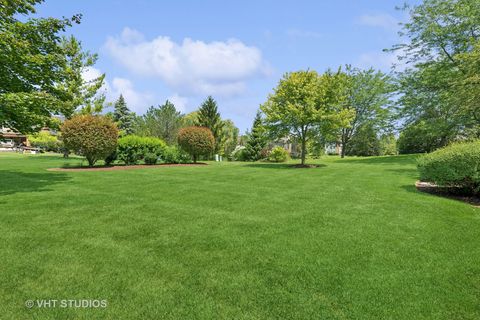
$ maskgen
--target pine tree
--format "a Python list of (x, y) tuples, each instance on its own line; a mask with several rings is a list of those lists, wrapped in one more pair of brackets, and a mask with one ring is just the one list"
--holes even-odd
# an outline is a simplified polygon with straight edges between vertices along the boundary
[(245, 149), (246, 159), (250, 161), (256, 161), (261, 159), (262, 155), (262, 150), (266, 147), (267, 141), (265, 132), (265, 128), (263, 126), (260, 112), (258, 111), (254, 120), (251, 132), (248, 136), (248, 139), (246, 143)]
[(114, 105), (113, 120), (117, 123), (118, 127), (123, 133), (128, 135), (133, 133), (133, 127), (135, 118), (133, 113), (128, 108), (123, 95), (120, 96)]
[(216, 101), (210, 96), (202, 103), (199, 109), (197, 123), (197, 125), (209, 128), (212, 132), (214, 136), (215, 140), (215, 148), (214, 152), (218, 153), (221, 148), (223, 140), (223, 127), (224, 125), (219, 112)]

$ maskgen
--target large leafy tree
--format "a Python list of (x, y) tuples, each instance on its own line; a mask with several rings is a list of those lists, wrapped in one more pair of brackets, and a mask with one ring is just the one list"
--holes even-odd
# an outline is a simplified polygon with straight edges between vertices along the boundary
[(229, 119), (225, 120), (223, 120), (222, 136), (222, 149), (221, 151), (224, 156), (230, 155), (237, 145), (238, 142), (239, 130), (235, 125), (233, 121)]
[(263, 124), (260, 111), (258, 111), (255, 117), (252, 127), (251, 132), (247, 136), (247, 140), (245, 146), (245, 156), (247, 160), (252, 161), (256, 161), (261, 159), (262, 155), (262, 150), (264, 150), (267, 144), (267, 137), (265, 128)]
[(261, 106), (261, 110), (266, 116), (265, 120), (267, 127), (273, 135), (279, 138), (290, 136), (301, 143), (301, 163), (305, 165), (307, 142), (317, 136), (321, 130), (333, 130), (347, 125), (353, 115), (350, 110), (340, 108), (345, 102), (346, 97), (341, 93), (346, 91), (342, 88), (343, 82), (338, 73), (328, 72), (322, 75), (311, 70), (286, 73), (268, 98), (267, 102)]
[(138, 135), (149, 136), (159, 137), (169, 144), (175, 144), (177, 140), (177, 134), (182, 125), (182, 114), (176, 110), (174, 104), (167, 100), (163, 105), (156, 107), (151, 106), (145, 114), (137, 119), (136, 128), (135, 130)]
[(114, 104), (113, 119), (117, 124), (118, 128), (121, 130), (122, 134), (128, 135), (133, 133), (134, 129), (135, 114), (130, 111), (124, 98), (122, 94), (121, 94), (118, 99)]
[(447, 144), (451, 141), (463, 136), (478, 136), (480, 123), (480, 106), (478, 102), (480, 84), (477, 80), (479, 75), (478, 61), (478, 52), (480, 36), (480, 5), (478, 0), (425, 0), (422, 4), (404, 8), (410, 12), (410, 21), (404, 25), (401, 34), (410, 40), (406, 43), (397, 45), (392, 50), (401, 50), (401, 59), (406, 61), (412, 66), (400, 73), (399, 80), (400, 105), (401, 109), (400, 115), (405, 121), (406, 127), (421, 123), (423, 129), (438, 142), (440, 146)]
[(105, 74), (101, 74), (87, 79), (86, 75), (91, 67), (97, 62), (98, 55), (83, 50), (81, 42), (72, 36), (68, 38), (62, 38), (61, 45), (65, 55), (66, 61), (64, 69), (65, 80), (57, 84), (57, 88), (63, 92), (65, 96), (63, 100), (67, 107), (64, 114), (68, 119), (73, 115), (74, 111), (84, 114), (98, 114), (102, 112), (105, 99), (105, 94), (99, 90), (104, 86)]
[(67, 71), (68, 59), (62, 41), (62, 34), (71, 24), (80, 22), (80, 15), (69, 19), (41, 18), (32, 18), (24, 17), (35, 12), (35, 5), (42, 2), (41, 0), (11, 0), (13, 1), (1, 1), (0, 13), (0, 124), (25, 133), (34, 132), (44, 125), (49, 123), (52, 114), (72, 114), (72, 103), (67, 103), (72, 97), (57, 85), (68, 80), (69, 75)]
[(215, 145), (214, 152), (217, 153), (220, 151), (222, 145), (223, 135), (223, 128), (224, 124), (218, 111), (217, 102), (209, 95), (206, 100), (202, 103), (198, 111), (197, 126), (205, 127), (210, 129), (215, 139)]
[(354, 116), (348, 125), (340, 130), (340, 137), (342, 145), (341, 157), (343, 158), (349, 148), (349, 144), (351, 140), (356, 134), (358, 129), (368, 124), (376, 128), (383, 128), (388, 125), (389, 113), (389, 108), (391, 104), (390, 97), (393, 91), (393, 87), (390, 78), (382, 72), (373, 69), (363, 70), (357, 69), (347, 65), (344, 76), (344, 86), (346, 99), (343, 108), (352, 112)]

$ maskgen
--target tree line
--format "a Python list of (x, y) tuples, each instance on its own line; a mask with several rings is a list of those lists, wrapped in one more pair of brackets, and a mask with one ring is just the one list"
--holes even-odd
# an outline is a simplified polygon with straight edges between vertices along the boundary
[[(269, 141), (287, 137), (299, 145), (299, 156), (304, 164), (307, 155), (323, 150), (327, 143), (336, 143), (342, 146), (340, 155), (368, 155), (429, 152), (458, 140), (478, 139), (480, 132), (480, 0), (424, 0), (421, 4), (399, 8), (407, 12), (410, 19), (401, 26), (400, 34), (405, 41), (386, 50), (397, 54), (404, 69), (397, 66), (388, 74), (374, 69), (362, 70), (348, 65), (322, 72), (307, 70), (286, 73), (260, 108), (244, 142), (244, 156), (246, 160), (257, 160), (263, 157)], [(23, 133), (37, 132), (42, 126), (57, 126), (51, 115), (62, 115), (67, 119), (76, 114), (90, 114), (101, 113), (105, 104), (105, 96), (100, 90), (104, 84), (105, 74), (86, 81), (83, 76), (84, 72), (96, 63), (97, 55), (84, 50), (81, 43), (73, 36), (65, 37), (65, 31), (81, 21), (81, 14), (67, 18), (32, 18), (36, 7), (43, 0), (13, 0), (0, 3), (0, 124)], [(221, 119), (216, 101), (209, 96), (197, 111), (183, 116), (169, 100), (157, 107), (151, 107), (144, 115), (138, 116), (129, 111), (121, 95), (114, 105), (114, 112), (110, 115), (118, 125), (121, 133), (160, 137), (168, 143), (175, 143), (178, 130), (186, 126), (202, 126), (211, 129), (215, 140), (214, 152), (227, 155), (234, 151), (239, 139), (239, 133), (232, 120)]]

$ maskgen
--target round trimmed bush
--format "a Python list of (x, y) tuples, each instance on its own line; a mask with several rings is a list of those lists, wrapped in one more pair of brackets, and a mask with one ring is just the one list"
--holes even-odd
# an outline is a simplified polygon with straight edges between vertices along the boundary
[(210, 129), (203, 127), (194, 127), (190, 127), (182, 128), (179, 132), (177, 137), (179, 146), (185, 151), (189, 153), (192, 157), (195, 164), (199, 156), (211, 154), (214, 150), (215, 144), (215, 139)]
[(62, 134), (61, 138), (66, 149), (72, 150), (77, 154), (85, 156), (90, 166), (93, 166), (97, 160), (105, 158), (113, 152), (114, 152), (117, 146), (118, 132), (117, 126), (110, 118), (97, 115), (78, 115), (64, 122), (61, 129)]
[(190, 163), (191, 159), (190, 155), (186, 153), (182, 150), (175, 146), (167, 146), (164, 151), (162, 158), (163, 162), (167, 164)]
[(118, 140), (118, 148), (117, 150), (118, 158), (126, 164), (128, 165), (132, 165), (145, 158), (146, 154), (154, 154), (158, 157), (162, 156), (165, 148), (167, 144), (161, 139), (153, 137), (142, 137), (134, 135), (129, 135), (123, 137)]
[(432, 153), (422, 156), (418, 161), (418, 166), (421, 180), (435, 183), (437, 185), (443, 187), (456, 188), (470, 194), (480, 194), (480, 140), (472, 142), (456, 143), (438, 150)]
[(279, 146), (277, 146), (272, 149), (268, 157), (268, 160), (272, 162), (285, 162), (288, 160), (289, 156), (288, 152), (283, 148)]

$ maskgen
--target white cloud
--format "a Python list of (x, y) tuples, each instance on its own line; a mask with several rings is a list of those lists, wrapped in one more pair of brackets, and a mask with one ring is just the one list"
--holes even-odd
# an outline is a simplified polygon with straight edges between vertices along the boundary
[(134, 111), (140, 114), (144, 113), (148, 107), (152, 105), (154, 101), (154, 97), (150, 94), (145, 92), (140, 92), (135, 89), (133, 83), (128, 79), (118, 77), (114, 77), (111, 83), (111, 90), (108, 96), (114, 98), (111, 100), (116, 100), (120, 94), (122, 94), (130, 110)]
[(186, 97), (181, 96), (177, 94), (171, 95), (173, 96), (168, 97), (168, 100), (174, 104), (177, 110), (183, 113), (186, 111), (186, 107), (188, 102), (188, 98)]
[(266, 72), (267, 64), (262, 58), (261, 50), (253, 46), (248, 46), (236, 39), (231, 39), (224, 42), (217, 41), (208, 43), (202, 41), (186, 38), (180, 43), (173, 42), (169, 37), (159, 36), (150, 41), (145, 40), (142, 34), (135, 30), (126, 27), (119, 37), (108, 37), (104, 47), (111, 56), (130, 71), (140, 75), (156, 77), (160, 79), (175, 92), (183, 95), (202, 94), (213, 94), (227, 96), (242, 93), (245, 89), (245, 80)]
[[(103, 86), (98, 92), (106, 95), (107, 101), (111, 102), (116, 101), (121, 94), (123, 95), (130, 110), (134, 111), (138, 113), (142, 113), (154, 102), (154, 98), (152, 94), (138, 91), (134, 88), (134, 84), (128, 79), (118, 77), (114, 77), (111, 82), (106, 78)], [(89, 67), (84, 71), (82, 76), (85, 81), (90, 81), (104, 74), (98, 69), (93, 67)]]
[(378, 27), (391, 30), (394, 29), (398, 28), (398, 25), (399, 21), (394, 17), (388, 14), (384, 13), (379, 13), (381, 14), (367, 14), (363, 15), (358, 18), (358, 23), (361, 25), (373, 27)]
[(286, 33), (289, 37), (296, 38), (309, 38), (318, 39), (322, 37), (322, 34), (314, 31), (305, 30), (295, 29), (288, 29)]

